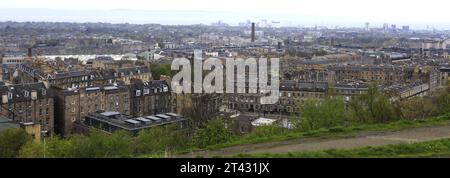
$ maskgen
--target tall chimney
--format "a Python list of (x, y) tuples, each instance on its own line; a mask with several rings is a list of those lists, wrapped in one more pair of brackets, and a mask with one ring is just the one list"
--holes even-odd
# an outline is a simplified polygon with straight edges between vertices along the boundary
[(251, 42), (255, 42), (255, 23), (252, 23), (251, 29), (252, 27), (251, 32)]
[(28, 56), (28, 58), (32, 58), (32, 48), (30, 48), (32, 47), (28, 48), (27, 58)]

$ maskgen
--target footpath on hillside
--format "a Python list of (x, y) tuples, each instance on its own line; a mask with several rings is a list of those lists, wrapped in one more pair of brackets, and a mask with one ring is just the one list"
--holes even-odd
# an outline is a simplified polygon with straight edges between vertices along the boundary
[(413, 143), (436, 140), (450, 138), (450, 124), (446, 125), (404, 129), (399, 131), (379, 132), (365, 132), (354, 134), (339, 138), (330, 138), (326, 139), (320, 138), (306, 138), (284, 141), (280, 141), (236, 146), (215, 150), (198, 151), (186, 154), (174, 155), (174, 157), (210, 157), (219, 156), (223, 157), (236, 155), (242, 153), (250, 154), (255, 153), (283, 153), (309, 151), (316, 151), (330, 149), (348, 149), (365, 147), (370, 146), (381, 146), (394, 144)]

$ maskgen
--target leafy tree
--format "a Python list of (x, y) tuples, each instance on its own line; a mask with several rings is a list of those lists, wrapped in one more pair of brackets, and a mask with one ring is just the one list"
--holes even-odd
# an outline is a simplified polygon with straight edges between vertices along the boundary
[(436, 92), (436, 93), (432, 98), (433, 103), (437, 104), (438, 112), (441, 114), (450, 112), (450, 84), (447, 84), (446, 88), (442, 89), (441, 90)]
[(307, 100), (302, 104), (301, 104), (299, 108), (300, 112), (300, 116), (295, 119), (295, 124), (298, 129), (303, 130), (312, 130), (322, 128), (328, 128), (344, 124), (348, 119), (346, 114), (344, 101), (341, 97), (333, 96), (329, 96), (322, 100)]
[(222, 118), (217, 118), (211, 120), (206, 124), (204, 128), (201, 128), (196, 131), (194, 135), (193, 141), (194, 145), (200, 148), (204, 148), (209, 145), (213, 145), (223, 143), (230, 141), (233, 137), (233, 134), (231, 130), (226, 124)]
[(130, 135), (124, 131), (120, 131), (114, 132), (111, 136), (94, 130), (89, 133), (89, 136), (76, 136), (69, 139), (72, 145), (71, 150), (73, 157), (125, 157), (132, 153), (133, 149), (132, 139)]
[(168, 145), (170, 138), (169, 134), (167, 130), (167, 129), (160, 127), (157, 127), (146, 130), (140, 132), (136, 139), (137, 148), (137, 152), (141, 154), (158, 154), (164, 152), (168, 146)]
[(185, 148), (190, 146), (190, 139), (188, 135), (183, 131), (178, 130), (175, 125), (164, 127), (157, 127), (146, 130), (141, 131), (136, 138), (136, 152), (139, 154), (159, 154), (163, 153), (167, 151), (170, 152), (181, 148)]
[[(126, 157), (131, 155), (135, 150), (132, 137), (128, 133), (123, 131), (119, 131), (110, 135), (97, 131), (93, 130), (87, 135), (73, 135), (67, 138), (62, 139), (57, 137), (47, 140), (46, 145), (46, 152), (45, 150), (46, 157), (71, 158), (91, 158), (114, 157)], [(36, 144), (28, 144), (23, 148), (21, 152), (21, 156), (26, 157), (39, 155), (43, 155), (43, 153), (39, 151), (33, 151), (33, 149), (39, 149), (44, 150), (41, 142)]]
[(106, 145), (105, 150), (106, 148), (106, 153), (105, 157), (127, 157), (131, 155), (134, 152), (135, 148), (134, 140), (130, 134), (128, 132), (124, 131), (117, 131), (110, 135), (106, 141)]
[(393, 106), (390, 101), (383, 93), (379, 91), (376, 85), (370, 84), (366, 92), (362, 94), (357, 96), (350, 102), (349, 106), (352, 112), (353, 118), (357, 121), (361, 123), (367, 123), (374, 122), (376, 123), (392, 121), (398, 117)]
[(261, 126), (260, 126), (254, 129), (248, 136), (248, 137), (253, 138), (258, 138), (267, 137), (283, 133), (283, 129), (281, 128), (279, 124), (271, 124), (273, 125)]
[(422, 119), (427, 118), (427, 117), (436, 115), (438, 113), (438, 109), (437, 105), (429, 98), (415, 97), (410, 99), (409, 99), (399, 102), (400, 104), (401, 105), (397, 107), (400, 107), (403, 120), (404, 119)]
[(79, 135), (74, 135), (70, 137), (64, 139), (59, 137), (54, 137), (50, 139), (46, 140), (46, 146), (45, 144), (46, 150), (45, 152), (46, 156), (47, 157), (53, 157), (62, 158), (71, 157), (75, 157), (74, 152), (72, 148), (73, 147), (73, 143), (71, 139), (75, 137), (82, 137)]
[(104, 157), (105, 154), (104, 151), (105, 144), (103, 140), (105, 139), (104, 135), (101, 133), (97, 131), (90, 131), (89, 135), (88, 136), (80, 135), (74, 135), (70, 137), (66, 140), (62, 140), (63, 145), (67, 140), (69, 147), (67, 152), (69, 154), (63, 157), (87, 158), (95, 158)]
[(421, 119), (426, 118), (431, 116), (435, 116), (448, 113), (450, 112), (450, 91), (448, 87), (443, 88), (432, 92), (430, 96), (424, 97), (416, 97), (400, 101), (397, 107), (401, 110), (401, 114), (403, 119)]
[(28, 142), (24, 145), (22, 147), (19, 154), (19, 157), (24, 158), (43, 158), (47, 156), (44, 154), (45, 150), (44, 145), (42, 142), (31, 141), (29, 142)]
[(20, 151), (21, 147), (31, 140), (33, 139), (22, 129), (6, 129), (0, 133), (0, 157), (3, 158), (10, 158), (17, 157)]
[(150, 67), (152, 74), (153, 78), (157, 80), (159, 80), (162, 74), (163, 75), (170, 76), (171, 74), (171, 66), (168, 64), (151, 64)]

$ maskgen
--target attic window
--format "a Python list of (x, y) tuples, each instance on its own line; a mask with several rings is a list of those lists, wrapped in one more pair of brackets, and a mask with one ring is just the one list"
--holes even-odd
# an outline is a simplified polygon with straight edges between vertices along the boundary
[(13, 95), (10, 91), (8, 94), (8, 99), (13, 99)]
[(44, 88), (42, 91), (42, 95), (46, 95), (47, 93), (47, 92)]
[(24, 91), (24, 95), (25, 97), (29, 97), (29, 92), (28, 91)]

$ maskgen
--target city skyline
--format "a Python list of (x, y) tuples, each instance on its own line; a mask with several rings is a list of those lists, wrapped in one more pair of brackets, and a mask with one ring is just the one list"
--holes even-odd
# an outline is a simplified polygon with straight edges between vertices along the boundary
[[(448, 3), (442, 0), (379, 1), (359, 0), (171, 0), (121, 0), (71, 0), (3, 0), (0, 7), (0, 158), (244, 158), (240, 160), (209, 163), (201, 161), (179, 161), (174, 165), (159, 164), (141, 169), (156, 168), (152, 173), (196, 176), (209, 175), (276, 175), (280, 172), (298, 173), (300, 167), (285, 167), (281, 162), (275, 163), (254, 161), (245, 164), (246, 158), (450, 158), (450, 23), (446, 23), (450, 17), (446, 12)], [(125, 172), (138, 169), (118, 165)]]
[(256, 21), (263, 19), (278, 21), (284, 26), (300, 26), (355, 27), (363, 27), (365, 22), (370, 22), (371, 27), (381, 27), (384, 23), (397, 24), (397, 26), (409, 25), (414, 29), (425, 29), (429, 27), (440, 29), (450, 29), (450, 25), (445, 24), (445, 20), (450, 18), (450, 15), (443, 13), (449, 3), (442, 0), (431, 0), (424, 4), (417, 0), (403, 2), (382, 0), (375, 3), (362, 2), (354, 0), (346, 0), (337, 2), (328, 0), (310, 1), (303, 1), (283, 0), (279, 1), (265, 0), (259, 1), (251, 0), (241, 1), (233, 0), (223, 3), (201, 0), (192, 0), (182, 1), (178, 0), (160, 1), (144, 1), (140, 0), (120, 1), (89, 1), (85, 0), (77, 1), (68, 1), (42, 0), (37, 2), (28, 0), (6, 0), (0, 7), (0, 21), (47, 21), (70, 22), (98, 22), (121, 23), (134, 23), (139, 24), (156, 23), (168, 25), (209, 24), (222, 20), (226, 23), (233, 25), (249, 20)]

